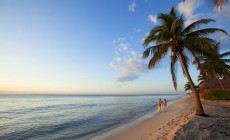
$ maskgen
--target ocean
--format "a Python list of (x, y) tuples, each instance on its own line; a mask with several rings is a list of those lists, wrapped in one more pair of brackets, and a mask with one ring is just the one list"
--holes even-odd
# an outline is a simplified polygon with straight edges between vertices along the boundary
[(134, 121), (146, 115), (154, 112), (157, 108), (157, 102), (159, 98), (166, 99), (170, 103), (184, 96), (185, 95), (178, 95), (172, 94), (174, 95), (0, 95), (0, 139), (7, 140), (45, 140), (49, 139), (82, 140), (89, 139), (102, 134), (110, 130)]

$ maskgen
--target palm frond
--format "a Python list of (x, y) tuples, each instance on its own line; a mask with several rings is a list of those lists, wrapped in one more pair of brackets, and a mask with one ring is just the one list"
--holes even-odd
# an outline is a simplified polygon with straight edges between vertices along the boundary
[(177, 17), (177, 12), (174, 7), (173, 5), (169, 13), (169, 15), (173, 17)]
[(221, 59), (226, 63), (230, 63), (230, 59)]
[(150, 56), (148, 55), (151, 54), (151, 57), (155, 52), (155, 51), (161, 47), (164, 47), (162, 46), (164, 45), (161, 44), (157, 45), (146, 48), (144, 52), (143, 53), (142, 58), (145, 59)]
[(186, 33), (186, 37), (199, 37), (206, 36), (210, 34), (212, 34), (218, 32), (222, 32), (228, 35), (228, 34), (225, 30), (216, 28), (205, 28), (207, 29), (202, 29), (191, 32), (187, 34)]
[(150, 43), (155, 41), (157, 37), (158, 32), (164, 31), (165, 30), (163, 26), (156, 26), (151, 30), (150, 31), (147, 37), (145, 38), (143, 43), (144, 47), (147, 47)]
[(230, 65), (229, 65), (224, 66), (230, 70)]
[(167, 42), (171, 39), (171, 32), (165, 31), (163, 32), (161, 32), (157, 35), (156, 40), (156, 44)]
[[(186, 69), (188, 70), (189, 68), (189, 58), (184, 54), (186, 53), (182, 52), (181, 53), (182, 60), (184, 64)], [(186, 75), (183, 69), (182, 70), (185, 77), (186, 77)]]
[(169, 30), (171, 29), (171, 25), (173, 22), (175, 18), (167, 14), (160, 13), (159, 15), (158, 13), (157, 19), (160, 19), (162, 24), (162, 26), (166, 27), (168, 31)]
[(171, 30), (169, 31), (174, 35), (178, 35), (176, 36), (181, 35), (181, 33), (183, 26), (184, 23), (183, 22), (182, 16), (181, 15), (180, 19), (175, 19), (172, 24), (171, 26)]
[[(209, 38), (203, 37), (188, 37), (184, 39), (184, 42), (186, 45), (187, 46), (199, 47), (200, 48), (207, 51), (211, 51), (209, 50), (212, 49), (216, 46), (217, 42), (214, 40)], [(213, 49), (212, 51), (214, 51)]]
[(203, 24), (207, 24), (212, 21), (215, 22), (215, 20), (211, 19), (202, 19), (200, 20), (199, 20), (195, 22), (194, 22), (186, 27), (182, 32), (185, 34), (190, 32), (195, 29), (199, 28), (199, 26)]
[(184, 87), (185, 91), (191, 90), (191, 84), (190, 86), (189, 82), (187, 82)]
[(177, 90), (177, 79), (176, 74), (177, 68), (176, 63), (178, 59), (178, 57), (176, 53), (173, 53), (173, 55), (171, 55), (171, 66), (170, 70), (171, 70), (172, 79), (175, 90)]
[(161, 44), (161, 45), (158, 49), (157, 48), (155, 52), (153, 52), (153, 56), (150, 60), (148, 66), (149, 69), (154, 68), (157, 63), (163, 58), (165, 57), (170, 47), (170, 45), (168, 44)]
[(221, 59), (223, 57), (229, 56), (230, 55), (230, 51), (226, 52), (220, 55)]

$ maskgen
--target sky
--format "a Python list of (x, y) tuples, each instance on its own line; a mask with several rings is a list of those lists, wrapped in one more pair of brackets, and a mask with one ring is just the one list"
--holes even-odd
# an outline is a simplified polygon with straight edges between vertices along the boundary
[[(168, 13), (173, 5), (177, 9), (179, 14), (183, 14), (187, 25), (201, 18), (211, 18), (217, 21), (209, 24), (205, 27), (221, 28), (230, 33), (230, 4), (225, 5), (221, 11), (206, 0), (186, 0), (186, 3), (181, 0), (165, 0), (161, 1), (155, 0), (32, 0), (0, 0), (0, 87), (0, 94), (88, 94), (169, 94), (184, 93), (184, 85), (187, 81), (179, 64), (177, 69), (178, 91), (174, 91), (170, 70), (170, 60), (168, 56), (160, 62), (154, 69), (149, 70), (147, 67), (149, 59), (143, 60), (141, 56), (144, 50), (143, 41), (151, 28), (161, 23), (157, 18), (158, 13)], [(220, 33), (210, 36), (221, 42), (221, 52), (229, 51), (230, 41), (230, 37)], [(190, 65), (189, 71), (194, 82), (197, 83), (197, 77), (199, 74), (195, 66)]]

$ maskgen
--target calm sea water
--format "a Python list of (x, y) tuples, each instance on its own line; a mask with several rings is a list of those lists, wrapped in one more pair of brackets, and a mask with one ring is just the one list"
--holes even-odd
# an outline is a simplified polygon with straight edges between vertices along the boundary
[(47, 140), (48, 139), (88, 139), (94, 136), (102, 133), (122, 124), (132, 121), (149, 113), (153, 112), (157, 105), (157, 100), (160, 98), (164, 99), (165, 98), (169, 101), (173, 101), (182, 97), (184, 95), (132, 95), (126, 96), (108, 95), (89, 95), (85, 96), (81, 95), (0, 95), (0, 139), (20, 140), (41, 139)]

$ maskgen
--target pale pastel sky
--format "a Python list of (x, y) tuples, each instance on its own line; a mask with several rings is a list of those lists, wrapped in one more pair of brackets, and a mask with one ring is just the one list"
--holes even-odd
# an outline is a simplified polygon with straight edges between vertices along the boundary
[[(60, 94), (144, 94), (171, 93), (184, 93), (183, 85), (187, 82), (182, 73), (181, 67), (178, 67), (178, 92), (174, 91), (169, 66), (170, 62), (168, 57), (161, 61), (155, 69), (148, 70), (147, 66), (148, 60), (142, 60), (141, 55), (144, 50), (142, 43), (143, 38), (146, 36), (149, 30), (160, 23), (156, 18), (158, 13), (168, 13), (172, 6), (176, 8), (180, 14), (183, 14), (186, 21), (186, 25), (199, 19), (204, 18), (211, 18), (216, 20), (216, 23), (211, 23), (206, 27), (215, 27), (222, 28), (229, 32), (230, 28), (229, 24), (230, 20), (230, 4), (225, 5), (221, 13), (205, 0), (188, 0), (184, 3), (180, 0), (175, 1), (169, 0), (160, 1), (154, 0), (47, 0), (0, 0), (0, 88), (0, 94), (19, 93), (38, 93), (43, 94), (47, 93)], [(225, 51), (229, 50), (230, 42), (230, 37), (222, 34), (217, 34), (211, 37), (221, 41), (221, 51)], [(197, 77), (199, 73), (194, 66), (190, 65), (190, 73), (194, 82), (197, 82)]]

